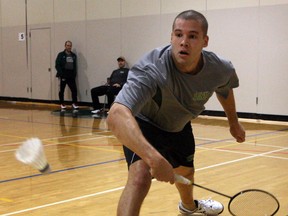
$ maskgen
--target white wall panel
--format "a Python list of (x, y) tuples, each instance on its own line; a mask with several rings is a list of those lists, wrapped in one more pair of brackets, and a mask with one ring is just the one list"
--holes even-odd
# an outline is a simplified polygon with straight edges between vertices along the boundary
[(161, 30), (160, 33), (160, 44), (159, 42), (158, 46), (165, 46), (169, 44), (170, 44), (171, 39), (172, 25), (175, 18), (178, 13), (173, 13), (175, 14), (162, 14), (161, 17), (161, 22), (160, 26)]
[(260, 30), (259, 53), (259, 113), (264, 114), (273, 114), (288, 115), (288, 98), (287, 94), (288, 90), (288, 63), (287, 59), (288, 53), (288, 19), (287, 17), (288, 5), (278, 5), (280, 6), (262, 7), (260, 10), (260, 21), (259, 26)]
[(205, 11), (206, 9), (206, 0), (192, 0), (194, 1), (188, 0), (161, 0), (161, 13), (164, 14), (171, 13), (175, 13), (177, 14), (183, 11), (190, 9), (201, 11)]
[(123, 0), (121, 1), (122, 5), (122, 11), (121, 15), (124, 17), (142, 16), (145, 15), (145, 16), (152, 15), (158, 15), (160, 12), (160, 0)]
[(286, 4), (288, 4), (288, 0), (260, 0), (260, 6), (264, 6), (271, 5), (269, 6), (273, 5)]
[(125, 25), (122, 25), (122, 52), (124, 56), (129, 56), (130, 63), (134, 64), (142, 56), (149, 51), (155, 48), (160, 46), (161, 42), (161, 36), (160, 38), (161, 33), (160, 31), (161, 27), (160, 20), (160, 15), (147, 16), (124, 18), (122, 20)]
[(18, 33), (25, 33), (25, 1), (13, 0), (1, 0), (1, 33), (2, 55), (1, 53), (2, 63), (1, 74), (3, 81), (0, 85), (2, 89), (2, 94), (0, 94), (4, 96), (23, 97), (27, 97), (28, 77), (27, 57), (26, 48), (26, 41), (18, 41)]
[(259, 5), (259, 0), (232, 0), (207, 0), (207, 10), (224, 9), (238, 8), (247, 7), (255, 7)]
[(38, 24), (36, 25), (43, 24), (49, 24), (53, 23), (53, 1), (49, 0), (40, 0), (42, 1), (36, 0), (28, 0), (27, 3), (27, 11), (28, 17), (27, 15), (29, 25)]
[[(207, 12), (207, 18), (209, 25), (208, 35), (210, 36), (209, 44), (206, 50), (210, 50), (223, 57), (230, 60), (236, 69), (240, 82), (240, 87), (234, 91), (237, 99), (237, 108), (243, 112), (256, 112), (257, 82), (258, 70), (257, 66), (258, 62), (258, 16), (257, 7), (255, 8), (244, 8), (229, 10), (213, 10)], [(207, 109), (212, 110), (223, 110), (216, 98), (208, 102)]]
[(108, 0), (110, 1), (104, 0), (86, 0), (87, 4), (87, 20), (95, 20), (104, 19), (119, 18), (120, 16), (121, 11), (120, 10), (120, 0)]
[(1, 11), (2, 23), (2, 27), (11, 26), (18, 26), (25, 25), (25, 1), (13, 0), (1, 0)]
[(18, 31), (26, 32), (24, 26), (22, 27), (7, 27), (2, 30), (2, 41), (3, 51), (6, 51), (2, 53), (3, 65), (2, 70), (3, 76), (3, 83), (1, 84), (3, 89), (3, 96), (20, 97), (29, 97), (29, 94), (27, 92), (27, 87), (29, 87), (29, 74), (26, 59), (26, 45), (25, 41), (18, 41)]
[(78, 21), (82, 21), (86, 19), (86, 1), (80, 0), (54, 0), (54, 21), (57, 22), (67, 22)]

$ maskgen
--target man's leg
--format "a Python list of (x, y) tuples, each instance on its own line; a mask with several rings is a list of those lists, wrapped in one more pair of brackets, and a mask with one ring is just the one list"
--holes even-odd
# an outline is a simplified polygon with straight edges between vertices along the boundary
[(60, 81), (59, 86), (59, 100), (60, 104), (64, 105), (64, 93), (66, 85), (66, 79), (60, 78), (59, 79), (59, 83)]
[[(196, 207), (194, 200), (193, 193), (193, 186), (191, 185), (186, 185), (179, 183), (176, 182), (175, 185), (178, 190), (183, 206), (188, 209), (191, 210), (195, 209)], [(194, 168), (188, 167), (179, 167), (175, 169), (175, 173), (176, 173), (185, 177), (189, 179), (193, 182), (194, 182)]]
[(77, 88), (75, 79), (71, 79), (67, 80), (67, 83), (71, 91), (72, 97), (72, 103), (76, 105), (77, 103)]
[(121, 89), (120, 87), (115, 87), (111, 86), (107, 91), (106, 96), (107, 94), (108, 101), (108, 105), (106, 106), (110, 109), (111, 106), (114, 101), (115, 97), (119, 92)]
[(93, 109), (95, 110), (100, 109), (102, 108), (100, 103), (99, 100), (99, 96), (102, 96), (107, 93), (106, 92), (108, 88), (108, 86), (100, 86), (96, 87), (92, 89), (91, 90), (91, 96), (93, 105)]
[(118, 204), (117, 215), (118, 216), (138, 216), (141, 208), (141, 206), (149, 190), (151, 185), (151, 175), (149, 171), (149, 167), (141, 160), (139, 160), (130, 165), (129, 170), (128, 179), (124, 190), (123, 191)]

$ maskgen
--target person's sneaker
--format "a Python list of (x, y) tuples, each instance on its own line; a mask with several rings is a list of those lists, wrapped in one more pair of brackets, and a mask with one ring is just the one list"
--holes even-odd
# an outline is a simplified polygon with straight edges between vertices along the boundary
[(97, 110), (92, 110), (91, 113), (94, 114), (99, 114), (101, 111), (101, 109), (95, 109)]
[(72, 105), (73, 109), (79, 109), (79, 107), (77, 105), (73, 103)]
[(224, 209), (224, 207), (220, 202), (213, 200), (210, 199), (206, 200), (195, 200), (196, 208), (195, 210), (189, 210), (184, 207), (181, 201), (179, 202), (178, 207), (180, 213), (184, 215), (197, 216), (216, 216), (222, 213)]
[(93, 114), (92, 117), (95, 118), (99, 118), (102, 117), (98, 114)]
[(66, 109), (66, 106), (63, 104), (60, 105), (60, 106), (62, 110)]

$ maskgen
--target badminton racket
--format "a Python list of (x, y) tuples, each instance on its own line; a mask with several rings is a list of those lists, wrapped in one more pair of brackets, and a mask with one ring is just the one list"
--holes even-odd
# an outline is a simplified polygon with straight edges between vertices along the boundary
[(51, 172), (49, 163), (47, 162), (43, 146), (41, 140), (38, 138), (31, 138), (22, 143), (22, 145), (16, 150), (15, 155), (16, 159), (21, 162), (30, 166), (38, 170), (43, 174)]
[(175, 181), (184, 184), (189, 185), (193, 185), (198, 187), (220, 195), (226, 197), (230, 199), (228, 207), (229, 212), (234, 216), (271, 216), (275, 215), (278, 211), (280, 207), (279, 202), (275, 196), (268, 192), (263, 190), (255, 189), (250, 189), (244, 190), (235, 194), (234, 196), (230, 196), (216, 191), (202, 186), (191, 182), (190, 180), (182, 176), (175, 174)]

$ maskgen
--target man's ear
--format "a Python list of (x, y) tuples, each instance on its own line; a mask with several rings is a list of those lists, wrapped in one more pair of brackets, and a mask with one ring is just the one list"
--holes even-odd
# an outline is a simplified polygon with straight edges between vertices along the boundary
[(207, 34), (204, 38), (204, 46), (202, 47), (207, 47), (208, 45), (209, 40), (209, 36)]

